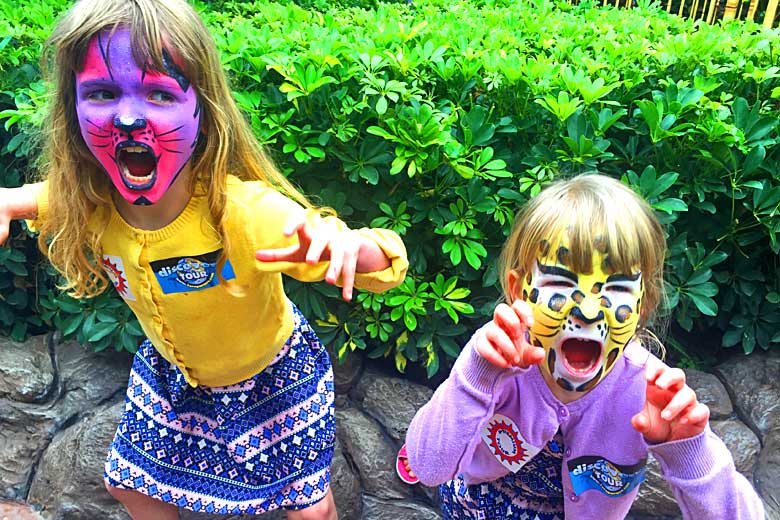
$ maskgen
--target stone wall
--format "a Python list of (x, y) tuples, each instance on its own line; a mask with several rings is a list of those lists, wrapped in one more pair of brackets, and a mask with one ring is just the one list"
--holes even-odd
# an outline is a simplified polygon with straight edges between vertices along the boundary
[[(123, 399), (131, 358), (123, 353), (94, 354), (73, 343), (59, 343), (51, 336), (41, 336), (21, 344), (0, 340), (0, 518), (11, 520), (43, 519), (82, 519), (125, 520), (130, 517), (103, 489), (102, 477), (103, 458), (123, 410)], [(433, 390), (383, 372), (353, 356), (345, 365), (335, 366), (337, 401), (337, 446), (332, 471), (332, 486), (342, 520), (439, 520), (436, 489), (405, 485), (395, 476), (395, 456), (414, 412), (430, 398)], [(780, 353), (758, 353), (719, 367), (711, 374), (687, 370), (689, 383), (711, 410), (711, 425), (731, 449), (738, 469), (754, 483), (767, 505), (770, 520), (780, 520)], [(632, 520), (657, 520), (678, 518), (680, 513), (669, 489), (661, 478), (658, 464), (651, 459), (647, 479), (631, 512)], [(183, 512), (182, 519), (194, 520), (220, 517)], [(276, 511), (260, 517), (269, 520), (281, 520), (286, 516)]]

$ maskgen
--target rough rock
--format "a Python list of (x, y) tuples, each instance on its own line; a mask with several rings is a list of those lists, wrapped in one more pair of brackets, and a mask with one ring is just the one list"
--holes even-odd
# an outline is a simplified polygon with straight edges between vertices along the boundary
[(716, 368), (715, 372), (724, 382), (738, 414), (750, 427), (758, 432), (762, 437), (770, 431), (780, 430), (780, 361), (780, 352), (755, 352), (751, 355), (736, 357)]
[(392, 439), (400, 446), (404, 441), (408, 426), (418, 409), (428, 402), (433, 394), (432, 390), (424, 386), (412, 383), (396, 377), (390, 377), (370, 369), (361, 380), (356, 389), (355, 396), (363, 409), (383, 425)]
[(40, 506), (47, 517), (56, 518), (82, 519), (129, 520), (129, 516), (121, 505), (108, 494), (103, 484), (103, 467), (106, 454), (124, 410), (124, 398), (117, 398), (114, 403), (101, 406), (75, 424), (56, 435), (43, 456), (32, 484), (28, 498), (30, 503)]
[(358, 470), (364, 491), (369, 494), (379, 498), (388, 500), (409, 498), (413, 495), (411, 489), (397, 478), (395, 467), (396, 449), (390, 444), (377, 423), (356, 408), (352, 407), (336, 411), (337, 429), (338, 436), (343, 445), (343, 449), (347, 451)]
[(698, 401), (710, 407), (710, 419), (724, 419), (732, 415), (733, 411), (733, 407), (727, 391), (723, 384), (715, 375), (692, 369), (685, 370), (687, 384), (696, 392)]

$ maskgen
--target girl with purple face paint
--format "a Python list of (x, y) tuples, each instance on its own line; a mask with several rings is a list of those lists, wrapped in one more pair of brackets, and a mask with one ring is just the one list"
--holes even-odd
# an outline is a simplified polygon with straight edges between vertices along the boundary
[(76, 297), (93, 297), (112, 285), (137, 316), (148, 339), (138, 348), (130, 375), (125, 411), (105, 462), (105, 485), (136, 519), (177, 519), (179, 508), (222, 514), (257, 514), (283, 508), (291, 520), (337, 518), (329, 478), (335, 439), (333, 377), (328, 354), (304, 318), (283, 292), (282, 273), (304, 281), (324, 280), (341, 286), (344, 299), (351, 299), (354, 286), (379, 293), (402, 282), (408, 265), (404, 246), (395, 232), (379, 229), (350, 230), (342, 221), (313, 208), (267, 158), (232, 99), (212, 37), (197, 14), (185, 0), (80, 0), (61, 18), (47, 44), (45, 65), (53, 65), (54, 95), (47, 129), (45, 182), (0, 191), (0, 243), (7, 238), (9, 219), (26, 218), (40, 233), (39, 244), (65, 280), (64, 289)]
[(645, 328), (662, 298), (665, 235), (651, 208), (629, 188), (608, 177), (591, 174), (552, 184), (529, 202), (519, 213), (501, 256), (505, 302), (496, 307), (493, 319), (477, 331), (462, 351), (450, 375), (412, 421), (398, 463), (399, 474), (407, 481), (439, 486), (444, 519), (624, 519), (644, 478), (648, 452), (658, 459), (686, 520), (764, 519), (763, 504), (746, 479), (736, 471), (728, 448), (708, 429), (709, 409), (697, 399), (680, 369), (668, 367), (641, 345), (657, 341)]

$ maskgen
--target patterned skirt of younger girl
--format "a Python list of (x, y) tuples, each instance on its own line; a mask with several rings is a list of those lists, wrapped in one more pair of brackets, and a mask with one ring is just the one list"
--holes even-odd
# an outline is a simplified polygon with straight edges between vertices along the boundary
[(491, 482), (466, 486), (461, 475), (439, 487), (442, 511), (444, 520), (502, 520), (507, 518), (534, 520), (562, 520), (564, 516), (562, 480), (561, 472), (564, 447), (562, 434), (559, 430), (551, 441), (539, 453), (517, 472)]
[(176, 366), (170, 364), (159, 355), (148, 340), (142, 344), (135, 356), (128, 386), (125, 409), (105, 464), (105, 479), (111, 486), (138, 491), (153, 498), (195, 511), (223, 514), (259, 514), (276, 509), (304, 509), (324, 498), (329, 490), (330, 468), (335, 438), (333, 375), (328, 354), (299, 310), (294, 307), (295, 325), (294, 332), (272, 364), (257, 375), (238, 384), (222, 387), (190, 387)]

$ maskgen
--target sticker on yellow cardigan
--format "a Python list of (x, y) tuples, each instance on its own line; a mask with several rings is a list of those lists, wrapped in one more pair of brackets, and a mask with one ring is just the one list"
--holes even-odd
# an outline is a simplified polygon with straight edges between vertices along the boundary
[[(198, 291), (218, 285), (219, 279), (216, 274), (216, 265), (220, 250), (198, 255), (177, 257), (154, 261), (150, 263), (156, 277), (164, 294)], [(235, 278), (232, 266), (229, 261), (226, 261), (222, 270), (222, 276), (226, 281)]]
[(523, 439), (516, 424), (512, 419), (500, 414), (495, 414), (481, 430), (481, 437), (492, 453), (500, 463), (512, 472), (516, 472), (521, 468), (539, 452), (540, 448), (533, 446)]
[(615, 497), (627, 494), (645, 480), (646, 457), (634, 465), (619, 465), (599, 456), (582, 456), (567, 461), (568, 468), (573, 489), (577, 496), (591, 489), (596, 490), (606, 495)]
[(103, 255), (102, 266), (117, 291), (123, 299), (130, 301), (137, 301), (129, 286), (122, 259), (118, 256), (110, 255)]

